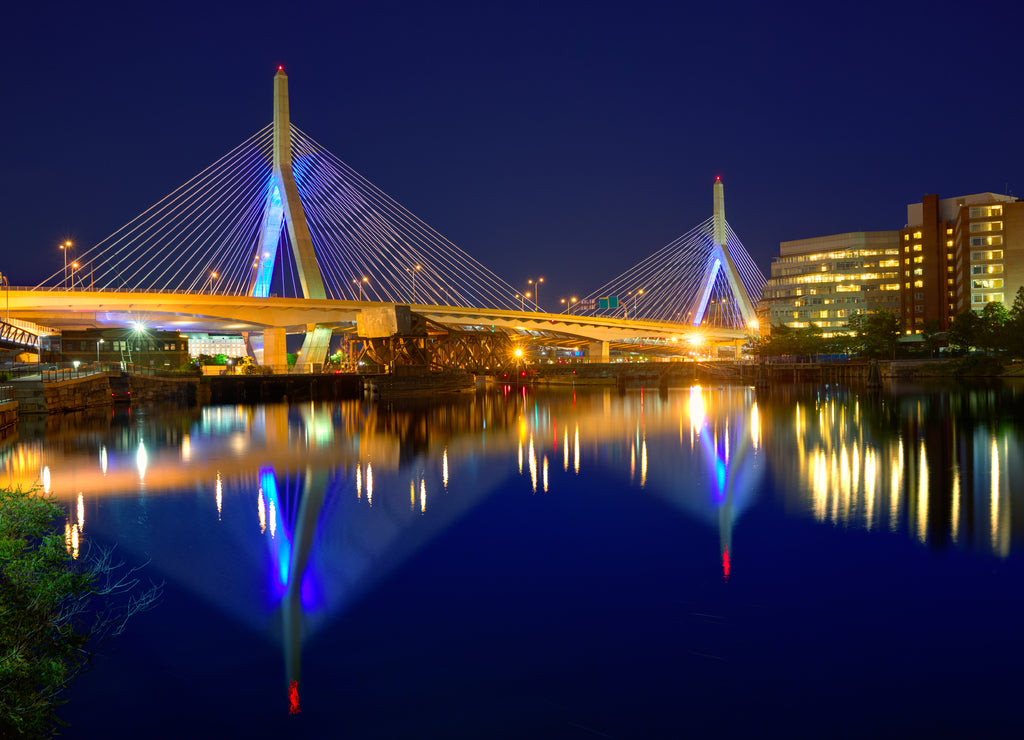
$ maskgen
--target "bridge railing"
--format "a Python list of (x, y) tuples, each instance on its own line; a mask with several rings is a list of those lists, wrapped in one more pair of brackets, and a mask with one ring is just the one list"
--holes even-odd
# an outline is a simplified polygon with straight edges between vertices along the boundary
[(0, 388), (0, 404), (10, 403), (13, 399), (13, 387), (9, 385), (2, 385)]

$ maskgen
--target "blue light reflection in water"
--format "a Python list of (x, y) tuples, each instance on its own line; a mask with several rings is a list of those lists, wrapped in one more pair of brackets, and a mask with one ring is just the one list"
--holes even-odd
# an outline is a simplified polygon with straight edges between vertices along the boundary
[[(0, 457), (12, 483), (50, 471), (50, 488), (68, 507), (67, 536), (110, 543), (169, 582), (167, 600), (111, 646), (112, 656), (75, 685), (66, 713), (76, 732), (131, 736), (155, 713), (168, 716), (167, 733), (222, 724), (257, 735), (345, 730), (354, 736), (562, 736), (578, 725), (610, 736), (738, 735), (772, 723), (804, 736), (957, 726), (997, 728), (1012, 712), (1010, 666), (1024, 657), (1020, 641), (1022, 564), (1015, 547), (1023, 495), (1009, 484), (1020, 477), (1024, 393), (1010, 385), (997, 391), (946, 390), (861, 396), (849, 392), (704, 388), (655, 394), (498, 392), (445, 403), (365, 406), (355, 403), (216, 409), (108, 420), (68, 440), (26, 430)], [(302, 716), (286, 717), (286, 688), (294, 676), (302, 692)], [(866, 684), (878, 690), (853, 716), (837, 697), (855, 695)], [(147, 456), (144, 487), (133, 457), (144, 438)], [(213, 491), (222, 482), (220, 518)], [(738, 717), (724, 732), (719, 718)]]

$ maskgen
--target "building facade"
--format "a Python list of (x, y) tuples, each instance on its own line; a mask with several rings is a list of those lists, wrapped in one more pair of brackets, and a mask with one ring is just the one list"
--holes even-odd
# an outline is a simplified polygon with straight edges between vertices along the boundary
[(880, 231), (876, 232), (855, 232), (784, 242), (780, 244), (780, 256), (771, 264), (771, 276), (763, 293), (760, 309), (771, 325), (785, 325), (796, 329), (817, 324), (826, 336), (842, 332), (850, 318), (857, 313), (885, 309), (898, 314), (900, 309), (899, 261), (900, 257), (899, 231)]
[(989, 193), (981, 193), (940, 200), (937, 195), (925, 195), (921, 202), (907, 205), (907, 224), (900, 232), (900, 268), (901, 324), (905, 334), (921, 333), (927, 322), (934, 321), (940, 330), (948, 329), (955, 315), (969, 309), (980, 312), (987, 303), (996, 301), (1011, 305), (1018, 288), (1024, 285), (1024, 204), (1012, 196)]
[(248, 356), (248, 352), (243, 337), (237, 334), (224, 334), (191, 333), (187, 335), (191, 356), (195, 358), (203, 355), (214, 357), (221, 354), (231, 358)]
[(55, 358), (67, 362), (80, 362), (84, 364), (92, 362), (127, 363), (164, 370), (181, 368), (190, 362), (187, 339), (175, 331), (115, 329), (62, 330), (60, 340), (60, 358)]

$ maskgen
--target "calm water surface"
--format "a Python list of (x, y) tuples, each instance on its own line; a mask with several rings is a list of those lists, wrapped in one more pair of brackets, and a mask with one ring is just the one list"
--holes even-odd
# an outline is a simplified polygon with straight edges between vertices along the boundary
[(146, 563), (145, 578), (167, 583), (160, 606), (136, 618), (70, 691), (65, 737), (308, 737), (580, 738), (784, 736), (1010, 736), (1018, 726), (1024, 643), (1024, 464), (1024, 385), (980, 389), (896, 389), (870, 395), (838, 389), (691, 388), (657, 392), (540, 392), (506, 389), (434, 403), (215, 407), (171, 413), (133, 410), (27, 424), (0, 455), (10, 483), (41, 482), (66, 508), (66, 542), (74, 553), (93, 543), (113, 545), (128, 564)]

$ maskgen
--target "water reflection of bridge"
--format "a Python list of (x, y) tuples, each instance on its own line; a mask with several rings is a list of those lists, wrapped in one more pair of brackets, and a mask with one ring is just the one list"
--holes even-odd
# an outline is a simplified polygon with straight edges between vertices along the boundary
[[(208, 408), (195, 412), (133, 420), (129, 425), (29, 442), (10, 448), (3, 462), (8, 484), (27, 485), (37, 480), (59, 500), (69, 502), (68, 544), (76, 553), (89, 530), (102, 531), (86, 505), (99, 497), (144, 500), (165, 491), (193, 491), (209, 514), (195, 536), (229, 538), (250, 571), (266, 573), (264, 595), (280, 613), (288, 680), (300, 680), (300, 643), (511, 476), (529, 476), (533, 490), (554, 492), (554, 467), (574, 476), (587, 466), (611, 464), (610, 474), (647, 490), (719, 531), (727, 569), (732, 527), (757, 490), (749, 474), (760, 433), (751, 431), (750, 389), (618, 395), (613, 391), (539, 399), (519, 389), (465, 398), (446, 405), (375, 407), (352, 402), (255, 408)], [(257, 593), (237, 594), (237, 572), (228, 583), (220, 568), (197, 568), (182, 563), (177, 539), (156, 545), (149, 553), (156, 565), (260, 631), (267, 630), (267, 602)]]

